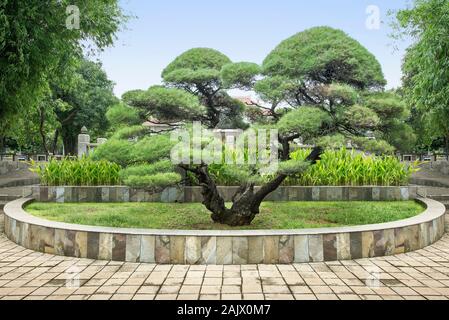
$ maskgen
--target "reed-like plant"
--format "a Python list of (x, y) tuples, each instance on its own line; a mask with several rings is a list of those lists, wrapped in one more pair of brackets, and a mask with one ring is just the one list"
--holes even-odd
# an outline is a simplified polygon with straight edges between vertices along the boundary
[[(412, 173), (418, 170), (418, 162), (410, 163), (406, 164), (399, 161), (396, 157), (390, 156), (379, 156), (369, 155), (353, 150), (348, 150), (343, 148), (339, 150), (328, 150), (321, 156), (321, 160), (314, 165), (309, 167), (305, 172), (297, 176), (290, 177), (285, 180), (284, 185), (313, 186), (360, 186), (364, 185), (391, 186), (407, 185), (410, 177)], [(219, 185), (239, 185), (241, 180), (233, 174), (230, 174), (229, 169), (226, 165), (212, 165), (209, 169), (214, 178)], [(310, 154), (311, 149), (299, 149), (291, 153), (291, 158), (298, 161), (303, 160)]]
[[(332, 150), (326, 151), (315, 165), (311, 166), (300, 176), (288, 178), (285, 182), (286, 185), (319, 186), (358, 186), (365, 185), (392, 186), (407, 185), (412, 173), (418, 170), (418, 162), (408, 164), (400, 162), (396, 157), (390, 156), (377, 156), (369, 155), (353, 150), (342, 149), (336, 151)], [(291, 154), (292, 159), (297, 160), (304, 160), (311, 151), (306, 149), (298, 149)]]
[(120, 185), (120, 175), (119, 175), (121, 168), (118, 164), (103, 160), (99, 161), (94, 161), (89, 158), (85, 157), (80, 159), (74, 160), (68, 158), (61, 160), (52, 160), (45, 164), (40, 164), (33, 161), (31, 163), (31, 171), (36, 172), (39, 176), (41, 181), (41, 185), (54, 186), (89, 186), (112, 185)]

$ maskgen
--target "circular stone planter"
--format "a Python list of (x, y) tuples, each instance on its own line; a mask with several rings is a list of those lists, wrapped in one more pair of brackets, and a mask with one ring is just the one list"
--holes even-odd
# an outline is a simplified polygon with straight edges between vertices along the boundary
[(433, 200), (421, 198), (415, 199), (428, 207), (422, 214), (408, 219), (380, 224), (346, 227), (288, 230), (228, 230), (224, 231), (186, 230), (158, 230), (99, 227), (69, 224), (46, 220), (30, 215), (23, 210), (23, 206), (35, 199), (23, 198), (9, 203), (5, 207), (5, 233), (10, 240), (29, 249), (42, 252), (74, 257), (108, 260), (168, 264), (265, 264), (313, 262), (355, 259), (389, 255), (413, 251), (428, 246), (440, 239), (444, 233), (444, 222), (445, 208), (443, 204)]

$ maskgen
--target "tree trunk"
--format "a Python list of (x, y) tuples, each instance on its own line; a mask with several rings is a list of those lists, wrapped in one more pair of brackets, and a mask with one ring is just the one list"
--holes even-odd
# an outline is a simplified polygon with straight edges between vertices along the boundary
[(57, 144), (59, 136), (59, 129), (56, 129), (54, 135), (53, 143), (52, 147), (52, 151), (55, 156), (57, 152)]
[[(260, 211), (260, 206), (263, 200), (272, 192), (278, 188), (287, 177), (286, 175), (280, 174), (269, 182), (263, 185), (255, 193), (255, 187), (254, 183), (246, 183), (240, 186), (238, 190), (234, 195), (232, 199), (232, 204), (231, 208), (226, 208), (224, 199), (219, 193), (215, 182), (209, 175), (207, 166), (205, 165), (198, 168), (191, 168), (187, 166), (181, 166), (182, 168), (195, 174), (202, 188), (203, 202), (207, 209), (212, 212), (211, 217), (214, 222), (224, 224), (231, 226), (241, 226), (250, 225), (256, 216)], [(311, 153), (306, 160), (313, 164), (319, 159), (323, 151), (321, 147), (317, 147)]]
[(445, 150), (446, 160), (449, 161), (449, 138), (448, 134), (445, 138)]
[(44, 126), (45, 124), (45, 112), (42, 106), (41, 108), (40, 106), (39, 111), (40, 122), (39, 125), (39, 131), (41, 138), (42, 146), (46, 154), (49, 154), (49, 149), (48, 151), (47, 145), (46, 134)]
[(66, 131), (62, 129), (61, 132), (65, 153), (67, 155), (77, 155), (77, 144), (76, 137), (73, 136), (70, 132), (66, 132)]

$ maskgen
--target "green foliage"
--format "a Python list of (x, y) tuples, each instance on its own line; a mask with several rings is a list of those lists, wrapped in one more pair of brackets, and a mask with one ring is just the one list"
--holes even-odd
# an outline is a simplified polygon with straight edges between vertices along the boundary
[(347, 139), (344, 135), (340, 134), (335, 134), (333, 135), (328, 135), (315, 139), (316, 144), (326, 149), (338, 149), (346, 147), (347, 143)]
[(63, 23), (67, 20), (66, 7), (75, 3), (68, 0), (55, 1), (49, 0), (31, 0), (27, 1), (9, 0), (2, 0), (0, 4), (0, 71), (0, 118), (3, 120), (0, 125), (0, 132), (5, 130), (7, 126), (6, 116), (12, 117), (20, 113), (27, 113), (31, 107), (36, 105), (42, 97), (42, 93), (48, 88), (48, 79), (63, 78), (68, 66), (72, 65), (75, 57), (79, 57), (84, 47), (102, 49), (111, 45), (115, 39), (115, 35), (126, 18), (116, 0), (96, 1), (77, 1), (76, 5), (81, 9), (80, 29), (70, 29), (65, 27)]
[(223, 67), (221, 71), (221, 75), (224, 86), (228, 88), (243, 88), (250, 89), (254, 86), (256, 76), (260, 74), (261, 70), (260, 66), (254, 63), (244, 62), (240, 62), (238, 63), (234, 63), (228, 64)]
[(133, 145), (129, 142), (125, 140), (113, 139), (109, 139), (106, 143), (101, 145), (97, 147), (92, 155), (92, 159), (96, 161), (104, 160), (116, 163), (122, 166), (124, 166), (133, 161), (133, 154), (132, 156)]
[[(385, 156), (381, 157), (367, 156), (362, 153), (357, 153), (354, 151), (349, 151), (344, 148), (338, 151), (327, 151), (321, 156), (321, 160), (314, 165), (308, 167), (306, 171), (297, 177), (287, 178), (286, 185), (321, 186), (329, 185), (334, 186), (347, 186), (368, 185), (391, 186), (407, 185), (411, 174), (417, 170), (417, 163), (409, 165), (401, 163), (396, 157)], [(304, 160), (310, 152), (310, 150), (300, 149), (292, 153), (292, 159), (299, 161)]]
[(300, 134), (301, 137), (308, 138), (315, 136), (319, 134), (321, 129), (325, 123), (330, 121), (329, 115), (325, 112), (317, 108), (313, 107), (303, 107), (289, 112), (281, 118), (277, 124), (277, 128), (278, 128), (281, 135)]
[(139, 94), (138, 96), (134, 97), (134, 105), (141, 106), (145, 106), (144, 111), (147, 116), (153, 116), (159, 119), (175, 121), (198, 117), (205, 113), (205, 108), (200, 103), (197, 97), (183, 90), (172, 88), (167, 88), (160, 86), (153, 86), (146, 91)]
[(304, 161), (300, 161), (293, 159), (285, 161), (279, 163), (279, 172), (288, 176), (292, 176), (304, 173), (308, 168), (310, 166), (308, 162)]
[(53, 99), (63, 103), (53, 109), (60, 125), (59, 129), (63, 139), (66, 154), (76, 154), (76, 142), (77, 136), (80, 132), (82, 127), (86, 126), (89, 130), (91, 137), (101, 137), (105, 132), (108, 127), (106, 115), (107, 109), (117, 103), (117, 99), (113, 92), (113, 82), (109, 80), (101, 64), (82, 59), (79, 63), (78, 67), (72, 75), (73, 79), (69, 85), (62, 85), (58, 81), (52, 82), (52, 95)]
[(163, 160), (149, 164), (147, 163), (139, 165), (130, 166), (120, 171), (120, 175), (123, 180), (130, 176), (138, 176), (153, 175), (159, 173), (164, 173), (168, 172), (173, 171), (174, 167), (170, 160), (166, 159), (168, 160)]
[(231, 63), (230, 59), (223, 54), (213, 49), (205, 48), (194, 48), (185, 52), (179, 56), (162, 71), (162, 78), (166, 81), (172, 83), (196, 83), (200, 78), (200, 81), (209, 80), (215, 80), (219, 77), (222, 67), (227, 64)]
[(270, 103), (275, 106), (284, 100), (288, 94), (288, 92), (295, 89), (298, 84), (293, 81), (288, 79), (283, 76), (272, 76), (270, 77), (266, 77), (256, 82), (254, 86), (254, 90), (261, 98), (261, 99)]
[(114, 134), (111, 137), (111, 139), (128, 139), (132, 140), (138, 137), (145, 135), (146, 132), (147, 134), (147, 130), (145, 126), (141, 125), (136, 125), (132, 126), (122, 127), (120, 129), (116, 130)]
[(403, 68), (404, 78), (404, 93), (407, 104), (414, 108), (417, 116), (417, 123), (415, 127), (420, 130), (419, 135), (425, 137), (428, 143), (436, 138), (441, 137), (446, 140), (446, 147), (449, 153), (449, 42), (446, 37), (449, 33), (449, 2), (445, 0), (415, 0), (409, 9), (400, 10), (397, 14), (398, 26), (399, 30), (412, 37), (414, 42), (408, 50), (404, 60)]
[(358, 105), (354, 105), (350, 107), (345, 111), (345, 116), (350, 126), (355, 127), (367, 129), (373, 129), (379, 125), (380, 120), (376, 113), (369, 108)]
[(152, 175), (138, 176), (133, 175), (126, 177), (124, 181), (126, 185), (138, 188), (157, 190), (160, 190), (170, 186), (173, 186), (181, 181), (181, 175), (177, 173), (169, 172), (165, 173), (157, 173)]
[(130, 127), (131, 132), (125, 132), (125, 128), (121, 130), (122, 132), (95, 149), (92, 158), (96, 160), (104, 159), (119, 164), (124, 168), (120, 172), (120, 178), (126, 185), (153, 190), (166, 187), (180, 182), (181, 178), (179, 174), (174, 172), (175, 169), (170, 160), (170, 153), (174, 143), (170, 141), (170, 136), (166, 134), (152, 135), (141, 138), (136, 141), (127, 139), (126, 133), (130, 133), (143, 127), (136, 127), (134, 129)]
[(355, 40), (351, 38), (342, 31), (326, 27), (315, 27), (299, 33), (284, 41), (269, 54), (263, 63), (263, 70), (265, 74), (272, 76), (276, 75), (296, 79), (315, 81), (322, 83), (340, 82), (352, 85), (362, 89), (376, 87), (383, 87), (386, 83), (379, 63), (372, 54)]
[[(253, 168), (247, 165), (240, 165), (218, 164), (213, 164), (209, 166), (209, 172), (212, 178), (220, 185), (238, 185), (249, 182), (253, 182), (259, 184), (265, 181), (265, 179), (259, 175), (255, 175)], [(196, 179), (191, 176), (189, 177), (196, 183)]]
[(170, 158), (170, 153), (174, 145), (174, 142), (170, 140), (170, 136), (167, 134), (161, 134), (159, 135), (147, 136), (141, 139), (133, 145), (132, 154), (133, 162), (148, 162), (152, 163), (161, 160), (159, 159)]
[(216, 70), (212, 69), (199, 69), (195, 70), (187, 69), (177, 69), (164, 76), (164, 80), (168, 83), (177, 84), (195, 84), (207, 82), (218, 81), (220, 76), (220, 72)]
[[(181, 89), (186, 91), (185, 96), (181, 102), (185, 108), (182, 114), (185, 121), (200, 120), (210, 128), (243, 128), (246, 126), (242, 117), (243, 109), (241, 104), (237, 101), (229, 96), (225, 90), (226, 86), (223, 81), (221, 72), (224, 66), (231, 64), (231, 60), (221, 53), (215, 50), (206, 48), (195, 48), (185, 52), (179, 56), (163, 70), (162, 77), (167, 86)], [(171, 114), (176, 110), (171, 104), (164, 104), (165, 100), (158, 100), (156, 105), (152, 107), (158, 110), (158, 114), (164, 119), (169, 119)], [(197, 97), (201, 105), (201, 108), (186, 106), (184, 106), (186, 101), (188, 100), (187, 95), (193, 95)], [(225, 67), (225, 74), (233, 73), (233, 77), (238, 75), (235, 74), (236, 69), (231, 66), (232, 72), (227, 72)], [(246, 75), (240, 75), (240, 81), (250, 81)], [(194, 101), (188, 101), (190, 104)]]
[(30, 122), (24, 125), (9, 131), (7, 135), (13, 139), (18, 140), (23, 135), (37, 134), (40, 139), (37, 153), (62, 153), (59, 141), (63, 143), (65, 154), (76, 154), (77, 136), (83, 126), (87, 127), (93, 141), (97, 137), (104, 137), (109, 125), (106, 115), (107, 110), (118, 102), (113, 92), (113, 82), (109, 80), (101, 65), (83, 58), (74, 58), (69, 66), (64, 67), (64, 75), (53, 77), (47, 80), (48, 87), (39, 98), (37, 104), (29, 106), (27, 110), (18, 117), (20, 122)]
[(131, 90), (126, 92), (122, 94), (121, 98), (124, 103), (130, 106), (134, 106), (137, 107), (142, 105), (138, 104), (142, 101), (141, 95), (145, 93), (145, 90), (142, 90), (138, 89), (136, 90)]
[(83, 158), (78, 160), (65, 159), (60, 161), (52, 160), (47, 164), (42, 165), (38, 163), (32, 162), (32, 166), (31, 170), (35, 172), (39, 175), (42, 185), (53, 186), (87, 186), (116, 185), (120, 184), (120, 179), (119, 175), (120, 169), (119, 165), (104, 160), (102, 161), (93, 161), (88, 158)]
[(47, 203), (33, 202), (26, 206), (25, 210), (32, 215), (48, 220), (76, 224), (125, 228), (168, 229), (189, 230), (220, 230), (251, 229), (255, 230), (315, 228), (382, 223), (410, 218), (423, 212), (423, 207), (415, 201), (328, 201), (324, 202), (312, 201), (301, 202), (290, 201), (286, 202), (262, 202), (260, 213), (250, 226), (234, 227), (215, 223), (210, 219), (208, 210), (200, 203)]
[(138, 112), (135, 108), (128, 106), (122, 103), (119, 103), (111, 107), (110, 107), (106, 113), (106, 117), (110, 124), (113, 129), (116, 129), (122, 126), (129, 126), (136, 125), (140, 123), (140, 118)]
[(408, 115), (405, 102), (403, 100), (400, 96), (390, 93), (376, 93), (368, 96), (365, 103), (367, 107), (373, 110), (381, 117), (388, 120), (392, 117), (407, 117)]
[(389, 144), (389, 143), (384, 140), (378, 139), (373, 139), (365, 137), (352, 137), (352, 144), (360, 149), (364, 150), (364, 151), (373, 153), (378, 155), (387, 154), (393, 154), (395, 148)]
[[(299, 149), (291, 153), (291, 160), (285, 161), (279, 163), (279, 172), (289, 176), (283, 184), (287, 185), (312, 186), (350, 186), (367, 185), (390, 186), (407, 185), (410, 177), (412, 173), (418, 170), (418, 163), (410, 164), (403, 164), (397, 158), (390, 156), (369, 156), (362, 153), (342, 148), (339, 151), (329, 150), (324, 153), (316, 164), (311, 166), (304, 161), (310, 153), (310, 149)], [(214, 165), (209, 167), (210, 172), (214, 178), (218, 185), (222, 185), (233, 186), (249, 180), (250, 170), (242, 168), (240, 169), (224, 165)], [(259, 185), (268, 181), (271, 176), (265, 176), (253, 181)]]
[(327, 98), (337, 102), (337, 103), (350, 106), (356, 104), (359, 99), (359, 94), (352, 86), (345, 84), (333, 83), (323, 88), (323, 93)]

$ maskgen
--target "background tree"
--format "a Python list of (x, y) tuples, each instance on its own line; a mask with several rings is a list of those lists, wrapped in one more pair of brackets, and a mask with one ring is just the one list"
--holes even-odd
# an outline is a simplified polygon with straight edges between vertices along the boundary
[(101, 64), (82, 59), (76, 69), (72, 79), (68, 84), (61, 86), (60, 82), (55, 82), (51, 83), (51, 87), (54, 110), (58, 124), (57, 128), (54, 135), (56, 141), (59, 134), (61, 136), (66, 154), (76, 154), (76, 150), (77, 136), (83, 126), (86, 126), (92, 136), (99, 136), (106, 132), (108, 125), (106, 115), (107, 109), (117, 103), (118, 101), (113, 92), (113, 82), (108, 79), (106, 73), (101, 69)]
[[(118, 103), (118, 99), (113, 95), (113, 84), (102, 69), (101, 64), (93, 62), (83, 58), (78, 60), (67, 68), (63, 78), (56, 77), (49, 81), (49, 86), (35, 106), (30, 107), (27, 113), (16, 117), (18, 125), (13, 125), (7, 135), (17, 141), (19, 147), (23, 151), (51, 153), (55, 154), (63, 148), (66, 154), (76, 154), (76, 148), (77, 136), (83, 126), (87, 127), (93, 137), (105, 135), (109, 126), (106, 114), (109, 108)], [(125, 118), (120, 120), (125, 123)], [(39, 139), (31, 138), (37, 136)]]
[[(209, 49), (194, 49), (176, 59), (163, 73), (164, 79), (171, 88), (156, 87), (144, 92), (133, 92), (124, 96), (127, 102), (146, 112), (156, 114), (163, 111), (172, 118), (181, 119), (190, 113), (195, 118), (208, 120), (206, 126), (213, 129), (218, 124), (222, 112), (226, 113), (227, 105), (217, 103), (225, 95), (220, 93), (223, 87), (254, 88), (264, 102), (259, 107), (270, 113), (271, 121), (259, 128), (278, 128), (281, 147), (279, 154), (279, 167), (276, 172), (267, 174), (265, 165), (230, 165), (240, 178), (241, 186), (235, 194), (230, 207), (226, 206), (210, 170), (211, 166), (205, 162), (197, 165), (185, 163), (178, 166), (193, 175), (202, 189), (203, 203), (211, 212), (212, 219), (216, 222), (236, 226), (250, 224), (258, 213), (260, 205), (267, 195), (278, 188), (288, 176), (298, 176), (318, 160), (326, 145), (344, 145), (348, 140), (361, 147), (366, 147), (381, 153), (395, 150), (385, 140), (368, 138), (368, 132), (383, 132), (396, 124), (386, 120), (404, 112), (403, 107), (395, 98), (379, 93), (385, 83), (380, 66), (374, 57), (357, 42), (340, 31), (325, 27), (318, 27), (298, 34), (280, 44), (265, 60), (262, 69), (251, 63), (232, 64), (221, 55)], [(159, 181), (164, 187), (169, 182), (181, 182), (181, 176), (174, 176), (174, 166), (169, 162), (171, 146), (166, 135), (149, 136), (132, 143), (127, 138), (145, 133), (145, 128), (136, 127), (119, 130), (111, 141), (97, 149), (93, 157), (111, 160), (118, 154), (134, 154), (132, 158), (120, 158), (121, 164), (127, 167), (122, 173), (127, 184), (154, 189)], [(291, 143), (297, 138), (316, 146), (306, 158), (291, 160), (290, 155)], [(203, 152), (215, 142), (205, 138), (198, 150), (193, 147), (193, 153)], [(169, 149), (163, 149), (162, 145), (168, 145)]]
[(246, 127), (242, 117), (244, 107), (241, 102), (229, 96), (227, 92), (227, 84), (223, 82), (221, 75), (222, 68), (231, 63), (230, 59), (223, 54), (215, 50), (206, 48), (194, 48), (180, 55), (162, 71), (162, 77), (166, 86), (155, 86), (146, 91), (136, 90), (124, 94), (123, 100), (130, 105), (140, 108), (147, 117), (153, 117), (163, 121), (197, 120), (211, 128), (233, 129)]
[(73, 62), (73, 57), (81, 57), (83, 49), (102, 49), (112, 44), (119, 28), (126, 19), (116, 0), (94, 1), (87, 0), (77, 1), (76, 4), (80, 10), (80, 29), (70, 29), (65, 27), (65, 23), (68, 16), (66, 10), (69, 5), (73, 5), (73, 1), (33, 0), (28, 1), (12, 0), (1, 0), (0, 5), (0, 118), (0, 144), (4, 139), (4, 135), (11, 123), (11, 117), (26, 114), (29, 109), (37, 105), (48, 86), (48, 80), (64, 74), (65, 65)]
[[(324, 140), (334, 147), (345, 146), (349, 141), (355, 146), (379, 153), (391, 152), (394, 150), (388, 144), (403, 150), (410, 148), (415, 138), (412, 128), (406, 122), (410, 114), (399, 96), (392, 92), (382, 92), (386, 83), (380, 64), (372, 54), (358, 42), (348, 36), (342, 31), (327, 27), (315, 27), (299, 33), (283, 41), (268, 55), (259, 70), (247, 62), (245, 72), (238, 73), (242, 68), (242, 64), (227, 65), (223, 70), (222, 75), (225, 83), (233, 83), (236, 88), (254, 90), (261, 102), (253, 105), (266, 115), (264, 123), (268, 119), (275, 123), (286, 113), (293, 109), (297, 109), (303, 106), (313, 106), (325, 112), (334, 120), (333, 126), (326, 129)], [(262, 117), (254, 110), (257, 119)], [(348, 139), (342, 139), (341, 131)], [(373, 142), (374, 136), (378, 143)], [(284, 146), (289, 142), (284, 141)]]
[(446, 38), (449, 33), (449, 2), (444, 0), (415, 0), (411, 8), (397, 12), (397, 24), (399, 35), (404, 34), (410, 36), (415, 43), (407, 50), (403, 65), (404, 79), (404, 93), (407, 103), (417, 111), (417, 118), (423, 123), (417, 128), (424, 128), (419, 135), (426, 136), (427, 143), (439, 137), (443, 138), (447, 156), (449, 160), (449, 43)]

